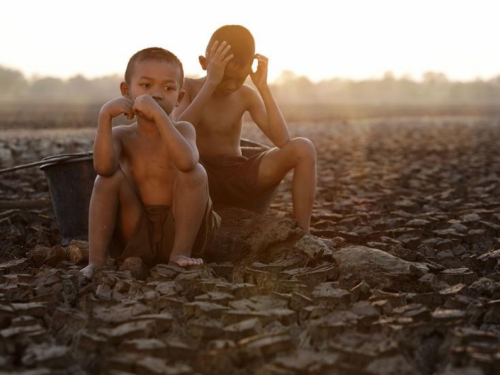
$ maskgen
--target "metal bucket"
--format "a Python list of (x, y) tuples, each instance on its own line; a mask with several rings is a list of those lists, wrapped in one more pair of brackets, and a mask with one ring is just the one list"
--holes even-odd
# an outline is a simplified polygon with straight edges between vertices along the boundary
[[(48, 156), (42, 160), (47, 162), (39, 168), (44, 171), (47, 180), (53, 207), (61, 237), (61, 242), (64, 247), (74, 239), (88, 240), (88, 221), (90, 200), (96, 176), (93, 166), (93, 156), (91, 152), (83, 153)], [(270, 149), (266, 145), (246, 139), (241, 139), (240, 145), (244, 156), (249, 157), (256, 153)], [(274, 195), (251, 203), (246, 208), (261, 213), (266, 212)]]
[(56, 219), (61, 236), (61, 242), (63, 246), (67, 245), (74, 239), (88, 240), (88, 221), (90, 200), (96, 175), (93, 166), (93, 157), (90, 152), (84, 154), (62, 155), (53, 156), (43, 159), (48, 161), (39, 168), (44, 171), (48, 184), (49, 190)]

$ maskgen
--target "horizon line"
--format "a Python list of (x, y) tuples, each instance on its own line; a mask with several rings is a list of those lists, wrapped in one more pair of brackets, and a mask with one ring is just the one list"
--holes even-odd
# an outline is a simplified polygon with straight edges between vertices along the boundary
[[(331, 76), (318, 79), (314, 79), (306, 74), (300, 74), (289, 69), (284, 69), (273, 79), (268, 81), (269, 84), (275, 84), (285, 74), (290, 73), (292, 77), (301, 78), (307, 78), (310, 82), (315, 84), (320, 82), (336, 80), (359, 81), (382, 80), (387, 77), (397, 80), (407, 80), (415, 82), (423, 82), (424, 75), (429, 73), (443, 76), (448, 82), (463, 82), (490, 81), (500, 77), (500, 72), (488, 77), (482, 77), (478, 74), (474, 78), (460, 79), (449, 77), (446, 72), (434, 70), (427, 70), (420, 74), (420, 78), (416, 78), (413, 74), (407, 73), (402, 73), (398, 74), (389, 69), (376, 76), (367, 76), (360, 78), (349, 76)], [(47, 78), (59, 79), (65, 81), (78, 77), (82, 77), (88, 80), (93, 80), (124, 75), (118, 72), (99, 75), (88, 75), (84, 73), (77, 73), (67, 76), (60, 76), (48, 74), (34, 73), (28, 74), (21, 69), (5, 65), (0, 63), (0, 68), (8, 70), (16, 71), (22, 74), (25, 79), (32, 81)], [(201, 74), (190, 72), (185, 72), (185, 77), (194, 78), (200, 78)]]

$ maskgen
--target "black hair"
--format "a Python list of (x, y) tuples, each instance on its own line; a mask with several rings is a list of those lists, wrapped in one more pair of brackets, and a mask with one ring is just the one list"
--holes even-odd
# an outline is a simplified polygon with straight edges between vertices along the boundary
[(135, 63), (147, 60), (154, 60), (158, 61), (167, 62), (177, 66), (180, 68), (181, 77), (180, 82), (182, 88), (184, 81), (184, 73), (182, 64), (178, 57), (171, 52), (165, 49), (158, 47), (149, 47), (151, 48), (146, 48), (135, 53), (130, 59), (127, 66), (125, 73), (125, 80), (129, 85), (135, 67)]

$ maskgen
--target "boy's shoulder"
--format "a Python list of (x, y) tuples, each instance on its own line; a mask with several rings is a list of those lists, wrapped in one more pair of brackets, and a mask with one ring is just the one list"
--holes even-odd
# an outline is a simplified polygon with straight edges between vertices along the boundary
[(134, 124), (126, 125), (118, 125), (113, 127), (112, 130), (112, 136), (115, 138), (121, 138), (129, 136), (137, 132), (137, 123), (132, 123)]
[(190, 78), (186, 77), (184, 81), (183, 89), (186, 93), (190, 94), (194, 92), (198, 92), (200, 90), (204, 83), (204, 78)]
[(129, 132), (133, 131), (137, 129), (137, 124), (135, 121), (133, 124), (123, 125), (117, 125), (112, 127), (113, 132), (122, 133)]
[(245, 83), (245, 84), (242, 85), (240, 89), (240, 92), (244, 94), (249, 95), (257, 94), (256, 88), (255, 90), (254, 87), (253, 87)]
[(255, 88), (247, 84), (245, 84), (238, 90), (240, 95), (240, 96), (244, 102), (245, 102), (249, 105), (256, 102), (261, 101), (261, 100), (260, 96)]

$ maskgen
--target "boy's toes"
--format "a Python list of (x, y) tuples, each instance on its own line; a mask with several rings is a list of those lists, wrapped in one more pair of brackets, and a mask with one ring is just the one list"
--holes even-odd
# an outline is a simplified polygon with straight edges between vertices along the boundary
[(176, 262), (179, 266), (184, 267), (189, 266), (189, 259), (187, 258), (181, 258), (176, 261)]
[(203, 264), (203, 260), (200, 258), (191, 258), (190, 261), (191, 261), (190, 265), (194, 266), (198, 266)]
[(178, 258), (173, 262), (182, 267), (186, 267), (193, 266), (201, 265), (203, 264), (203, 260), (201, 259), (185, 257), (186, 256), (182, 256)]
[(93, 275), (94, 271), (94, 267), (88, 266), (79, 271), (88, 279), (91, 279)]

